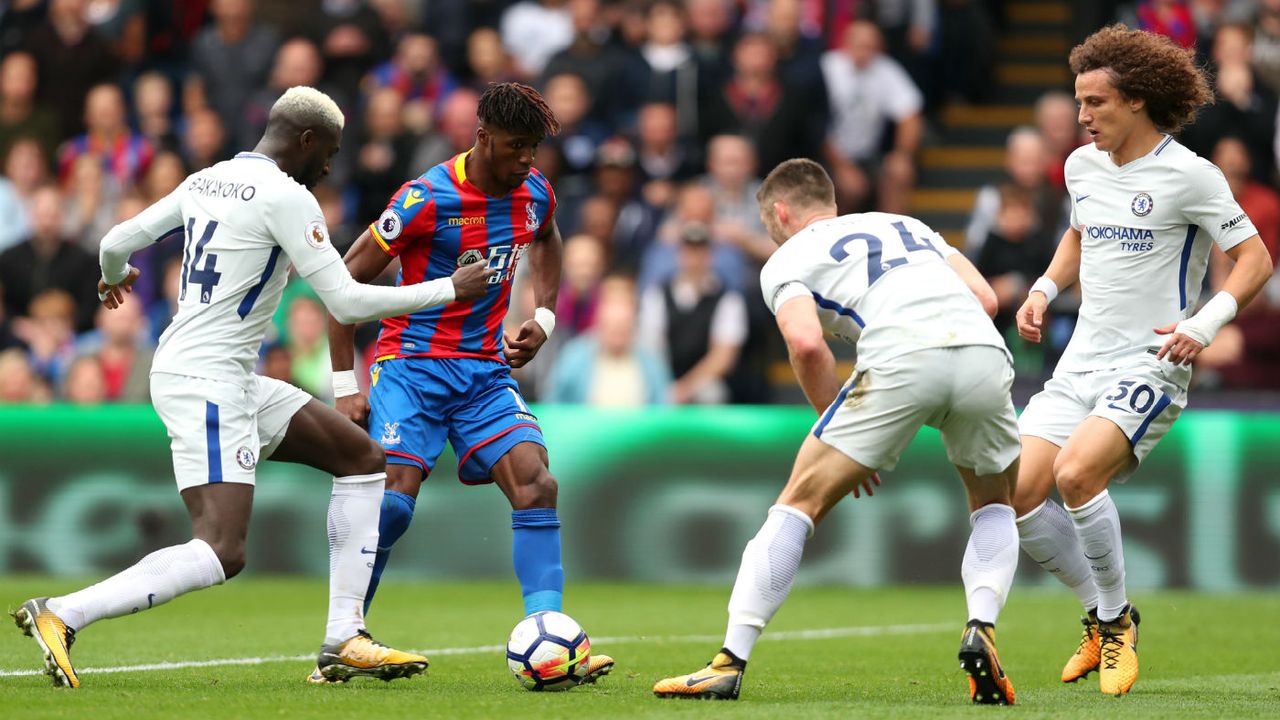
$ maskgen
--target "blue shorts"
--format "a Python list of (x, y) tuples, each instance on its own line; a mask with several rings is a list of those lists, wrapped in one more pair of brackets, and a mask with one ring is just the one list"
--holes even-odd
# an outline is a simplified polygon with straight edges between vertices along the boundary
[(506, 364), (478, 359), (401, 358), (382, 361), (371, 367), (369, 433), (385, 450), (388, 464), (418, 465), (429, 475), (447, 439), (458, 457), (458, 478), (465, 484), (488, 484), (492, 467), (514, 446), (524, 441), (546, 446), (537, 421), (524, 402)]

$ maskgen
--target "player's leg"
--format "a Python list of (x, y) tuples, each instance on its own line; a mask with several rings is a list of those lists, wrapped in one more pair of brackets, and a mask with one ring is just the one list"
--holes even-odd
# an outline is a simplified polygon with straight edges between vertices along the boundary
[(1100, 682), (1103, 692), (1122, 695), (1130, 689), (1138, 674), (1138, 666), (1135, 648), (1137, 636), (1137, 613), (1132, 610), (1127, 598), (1120, 523), (1116, 507), (1107, 489), (1110, 480), (1128, 469), (1133, 462), (1132, 447), (1124, 431), (1108, 418), (1089, 416), (1067, 442), (1054, 464), (1054, 475), (1098, 591), (1097, 611), (1100, 664)]
[(414, 675), (426, 669), (427, 659), (420, 655), (398, 651), (375, 642), (367, 633), (363, 614), (365, 595), (370, 583), (373, 564), (369, 556), (377, 554), (379, 516), (386, 476), (383, 450), (365, 432), (334, 409), (316, 400), (297, 396), (300, 391), (282, 382), (259, 378), (263, 399), (263, 444), (273, 460), (306, 464), (334, 475), (328, 517), (330, 560), (329, 610), (323, 646), (317, 663), (319, 674), (329, 680), (345, 680), (355, 676), (368, 676), (386, 680)]
[(171, 436), (175, 474), (193, 523), (193, 539), (187, 543), (154, 551), (129, 568), (94, 585), (64, 596), (28, 600), (13, 616), (20, 627), (37, 641), (45, 655), (46, 670), (57, 684), (77, 688), (79, 683), (68, 653), (77, 633), (96, 621), (147, 610), (183, 594), (220, 583), (239, 572), (244, 564), (244, 549), (253, 491), (253, 462), (244, 462), (240, 449), (252, 444), (252, 416), (242, 389), (230, 384), (157, 374), (152, 376), (152, 396), (157, 410)]
[(723, 647), (707, 667), (693, 673), (657, 681), (652, 691), (659, 697), (734, 699), (738, 697), (745, 668), (754, 645), (765, 627), (788, 596), (808, 538), (833, 506), (875, 472), (810, 434), (801, 446), (789, 481), (775, 504), (769, 510), (765, 523), (744, 550), (740, 567), (729, 602), (729, 622)]
[(380, 510), (378, 547), (364, 604), (364, 614), (368, 615), (372, 602), (389, 559), (391, 549), (407, 530), (412, 521), (416, 506), (416, 501), (425, 477), (425, 470), (417, 463), (407, 464), (388, 455), (386, 484)]
[(550, 471), (545, 447), (535, 442), (522, 442), (511, 448), (492, 468), (491, 477), (511, 503), (513, 536), (512, 547), (513, 565), (520, 584), (526, 615), (546, 610), (561, 611), (563, 600), (564, 574), (561, 559), (560, 525), (556, 511), (558, 486)]

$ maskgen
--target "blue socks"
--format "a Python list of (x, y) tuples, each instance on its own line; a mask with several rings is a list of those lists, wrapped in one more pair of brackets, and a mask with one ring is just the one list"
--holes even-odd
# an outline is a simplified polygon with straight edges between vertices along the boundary
[(516, 574), (520, 583), (526, 615), (542, 611), (560, 611), (562, 606), (564, 574), (561, 562), (560, 523), (554, 508), (534, 508), (525, 510), (513, 510), (512, 515), (513, 541), (513, 561)]
[(379, 541), (369, 586), (367, 590), (364, 605), (364, 612), (367, 616), (382, 574), (388, 561), (391, 547), (402, 536), (409, 526), (412, 519), (416, 503), (414, 497), (396, 491), (386, 490), (383, 495), (379, 525)]

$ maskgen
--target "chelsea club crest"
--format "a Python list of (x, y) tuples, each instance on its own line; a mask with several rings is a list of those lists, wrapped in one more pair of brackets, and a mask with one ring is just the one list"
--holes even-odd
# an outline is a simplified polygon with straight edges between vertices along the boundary
[(1151, 213), (1153, 206), (1153, 199), (1147, 192), (1141, 192), (1133, 197), (1131, 204), (1131, 210), (1135, 216), (1144, 217)]

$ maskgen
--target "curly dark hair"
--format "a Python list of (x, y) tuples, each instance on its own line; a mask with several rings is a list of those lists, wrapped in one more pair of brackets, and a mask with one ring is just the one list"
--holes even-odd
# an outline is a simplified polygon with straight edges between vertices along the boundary
[(1114, 86), (1125, 97), (1145, 100), (1148, 114), (1158, 129), (1175, 133), (1191, 121), (1200, 107), (1213, 102), (1213, 95), (1206, 72), (1195, 63), (1193, 50), (1180, 48), (1165, 36), (1139, 30), (1131, 30), (1121, 24), (1113, 24), (1095, 32), (1072, 50), (1069, 57), (1070, 70), (1077, 75), (1099, 69), (1108, 70)]
[(482, 124), (500, 129), (513, 134), (541, 137), (558, 134), (560, 127), (559, 123), (541, 95), (530, 86), (514, 82), (490, 83), (479, 99), (477, 115)]

